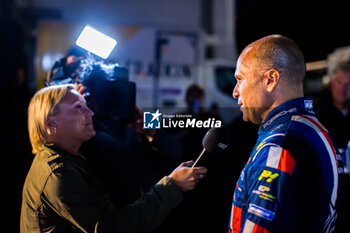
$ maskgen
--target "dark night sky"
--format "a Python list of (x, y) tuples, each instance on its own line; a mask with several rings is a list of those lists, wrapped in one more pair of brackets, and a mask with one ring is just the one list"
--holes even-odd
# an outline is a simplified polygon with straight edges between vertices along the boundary
[(248, 43), (270, 34), (281, 34), (292, 38), (300, 47), (304, 53), (306, 62), (324, 59), (336, 48), (350, 45), (350, 9), (346, 1), (341, 1), (335, 0), (329, 1), (301, 0), (288, 1), (280, 0), (237, 0), (236, 37), (237, 35), (237, 47), (239, 54)]

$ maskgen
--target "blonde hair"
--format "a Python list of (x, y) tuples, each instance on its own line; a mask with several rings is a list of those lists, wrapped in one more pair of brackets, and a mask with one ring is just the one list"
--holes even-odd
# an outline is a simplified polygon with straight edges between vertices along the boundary
[(51, 133), (49, 128), (47, 126), (46, 121), (47, 117), (54, 114), (58, 110), (56, 107), (70, 89), (74, 89), (74, 85), (70, 84), (63, 85), (55, 85), (43, 88), (38, 91), (32, 98), (29, 104), (28, 111), (28, 128), (29, 136), (32, 148), (32, 153), (36, 154), (41, 148), (44, 144), (48, 143), (48, 137)]

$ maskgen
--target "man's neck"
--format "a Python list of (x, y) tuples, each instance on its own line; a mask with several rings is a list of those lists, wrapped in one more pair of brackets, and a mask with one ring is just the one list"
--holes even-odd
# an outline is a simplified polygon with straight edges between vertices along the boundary
[(298, 93), (294, 93), (290, 95), (281, 95), (280, 98), (276, 98), (275, 100), (267, 110), (268, 111), (265, 111), (262, 118), (264, 120), (261, 122), (264, 122), (269, 113), (274, 109), (284, 103), (290, 100), (303, 97), (305, 96), (303, 94), (302, 91)]

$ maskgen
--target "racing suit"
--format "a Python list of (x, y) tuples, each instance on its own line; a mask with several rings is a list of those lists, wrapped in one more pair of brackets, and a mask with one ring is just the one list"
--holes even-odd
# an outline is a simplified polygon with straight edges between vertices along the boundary
[(291, 232), (332, 232), (337, 215), (336, 206), (339, 200), (338, 195), (340, 191), (343, 169), (340, 156), (332, 139), (325, 128), (320, 124), (312, 110), (312, 100), (308, 98), (298, 98), (286, 102), (272, 110), (260, 127), (257, 142), (237, 182), (233, 200), (228, 233), (241, 232), (247, 233), (254, 232), (280, 232), (284, 233)]

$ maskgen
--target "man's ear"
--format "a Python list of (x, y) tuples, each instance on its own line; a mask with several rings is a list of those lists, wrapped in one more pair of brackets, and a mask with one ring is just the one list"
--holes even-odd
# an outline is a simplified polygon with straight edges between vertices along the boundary
[(269, 70), (265, 72), (264, 77), (264, 83), (267, 91), (270, 93), (274, 91), (278, 84), (280, 79), (280, 74), (278, 70), (274, 69), (269, 69)]

